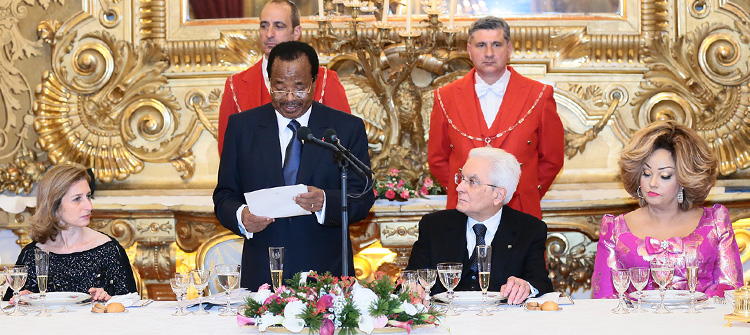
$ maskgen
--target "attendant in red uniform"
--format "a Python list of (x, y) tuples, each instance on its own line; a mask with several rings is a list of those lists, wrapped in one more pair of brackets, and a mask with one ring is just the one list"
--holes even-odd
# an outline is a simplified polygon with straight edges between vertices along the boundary
[(515, 156), (521, 164), (522, 171), (518, 187), (509, 204), (512, 208), (541, 218), (541, 199), (550, 187), (563, 165), (564, 155), (564, 133), (561, 121), (557, 113), (552, 87), (522, 76), (507, 64), (513, 51), (510, 39), (510, 28), (504, 20), (490, 16), (478, 20), (470, 26), (467, 50), (475, 67), (465, 76), (435, 91), (435, 99), (431, 118), (428, 156), (431, 172), (448, 191), (447, 209), (456, 208), (457, 194), (453, 177), (464, 164), (471, 148), (489, 146), (503, 149)]
[[(229, 77), (226, 81), (219, 114), (218, 150), (221, 155), (229, 115), (264, 105), (271, 102), (269, 90), (267, 66), (269, 53), (274, 46), (282, 42), (295, 41), (299, 39), (301, 35), (300, 16), (299, 11), (293, 3), (287, 0), (271, 0), (264, 7), (260, 16), (260, 45), (264, 53), (263, 59), (248, 69)], [(336, 72), (319, 66), (315, 89), (314, 100), (335, 109), (351, 113), (345, 90), (340, 82)]]

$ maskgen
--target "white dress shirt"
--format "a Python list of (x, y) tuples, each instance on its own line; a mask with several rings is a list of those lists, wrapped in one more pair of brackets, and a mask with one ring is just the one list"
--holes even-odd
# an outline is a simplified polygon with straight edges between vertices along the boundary
[[(279, 142), (281, 153), (281, 158), (282, 166), (285, 159), (286, 152), (286, 148), (293, 136), (293, 131), (287, 127), (287, 126), (291, 120), (284, 117), (277, 111), (275, 112), (279, 129)], [(253, 233), (247, 232), (247, 231), (242, 223), (242, 212), (247, 205), (241, 205), (236, 212), (238, 226), (242, 234), (248, 239), (253, 238)], [(306, 127), (308, 125), (312, 107), (310, 107), (303, 115), (296, 119), (300, 125), (300, 127)], [(325, 215), (326, 201), (324, 195), (324, 202), (321, 210), (315, 213), (317, 219), (320, 224), (324, 223)]]
[(479, 75), (478, 73), (475, 73), (475, 91), (479, 99), (481, 108), (488, 128), (491, 128), (494, 121), (498, 113), (504, 97), (505, 92), (511, 76), (510, 72), (506, 69), (505, 73), (496, 82), (491, 85), (487, 84)]
[[(483, 222), (480, 222), (470, 217), (467, 220), (465, 236), (466, 236), (467, 250), (470, 257), (473, 253), (476, 246), (476, 234), (473, 229), (473, 226), (479, 223), (484, 224), (487, 229), (485, 233), (485, 241), (486, 245), (491, 245), (498, 230), (502, 213), (502, 207), (496, 214)], [(530, 292), (529, 297), (535, 297), (539, 292), (534, 286), (527, 282), (530, 287)]]

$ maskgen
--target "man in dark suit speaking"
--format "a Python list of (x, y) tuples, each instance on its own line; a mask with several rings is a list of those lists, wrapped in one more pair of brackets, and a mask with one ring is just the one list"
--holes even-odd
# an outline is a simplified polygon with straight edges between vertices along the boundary
[[(471, 267), (475, 245), (482, 244), (492, 246), (491, 269), (489, 291), (498, 291), (507, 298), (510, 304), (522, 303), (527, 297), (549, 292), (553, 289), (545, 264), (544, 254), (547, 228), (545, 223), (533, 216), (513, 209), (507, 206), (518, 184), (520, 173), (520, 165), (514, 156), (501, 149), (486, 147), (472, 149), (466, 162), (456, 175), (458, 198), (456, 209), (436, 212), (424, 216), (419, 224), (419, 237), (413, 246), (407, 269), (436, 268), (437, 263), (448, 262), (463, 263), (463, 272), (456, 290), (480, 290), (477, 271)], [(434, 291), (439, 292), (444, 291), (443, 285), (437, 284)]]
[[(218, 183), (213, 195), (216, 216), (224, 227), (245, 238), (242, 261), (241, 286), (254, 290), (271, 279), (268, 258), (268, 247), (285, 247), (284, 278), (290, 278), (295, 272), (311, 270), (341, 275), (342, 264), (341, 243), (341, 184), (340, 171), (332, 152), (318, 144), (297, 139), (297, 130), (306, 126), (316, 138), (322, 138), (325, 131), (331, 129), (336, 131), (341, 144), (369, 167), (367, 137), (363, 121), (355, 116), (329, 108), (314, 101), (312, 93), (319, 63), (315, 50), (304, 42), (290, 41), (278, 44), (269, 54), (268, 69), (272, 99), (272, 103), (229, 116), (218, 174)], [(296, 204), (308, 211), (309, 215), (275, 218), (257, 216), (249, 211), (245, 202), (244, 193), (273, 187), (306, 184), (308, 192), (299, 194), (294, 199)], [(373, 192), (365, 192), (361, 197), (349, 197), (349, 223), (365, 219), (374, 201)], [(347, 182), (351, 193), (360, 194), (365, 188), (365, 178), (349, 172)], [(347, 268), (354, 270), (350, 241)]]

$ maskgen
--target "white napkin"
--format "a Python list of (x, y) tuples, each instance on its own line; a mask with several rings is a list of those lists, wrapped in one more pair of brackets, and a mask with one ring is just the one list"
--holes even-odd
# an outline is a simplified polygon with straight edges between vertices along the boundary
[(114, 302), (118, 302), (121, 303), (124, 307), (128, 307), (132, 306), (138, 301), (141, 299), (140, 295), (137, 293), (128, 293), (130, 294), (112, 296), (108, 302), (106, 303), (109, 304)]
[(548, 301), (553, 301), (559, 305), (572, 305), (573, 303), (572, 299), (568, 295), (564, 295), (559, 292), (550, 292), (539, 297), (527, 299), (527, 303), (530, 302), (537, 302), (541, 304)]

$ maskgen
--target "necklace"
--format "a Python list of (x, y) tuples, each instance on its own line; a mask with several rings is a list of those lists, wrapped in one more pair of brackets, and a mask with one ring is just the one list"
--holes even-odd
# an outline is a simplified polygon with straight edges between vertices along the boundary
[(536, 100), (530, 108), (523, 117), (518, 120), (515, 124), (511, 126), (507, 129), (493, 136), (483, 137), (485, 138), (470, 135), (460, 130), (449, 117), (443, 103), (440, 92), (439, 87), (437, 90), (437, 94), (439, 103), (446, 118), (451, 127), (463, 136), (470, 139), (484, 142), (487, 147), (490, 147), (493, 140), (501, 137), (512, 130), (519, 125), (531, 114), (535, 107), (538, 103), (546, 90), (547, 85), (545, 84), (539, 95)]

